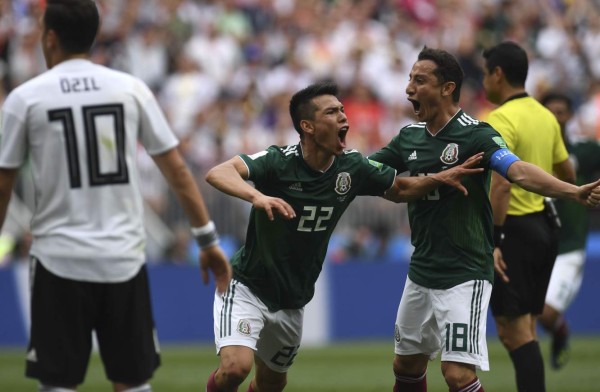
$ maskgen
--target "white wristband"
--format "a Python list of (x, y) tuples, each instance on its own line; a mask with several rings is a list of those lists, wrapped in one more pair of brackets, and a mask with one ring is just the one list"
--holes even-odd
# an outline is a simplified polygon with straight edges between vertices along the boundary
[(213, 221), (209, 221), (206, 225), (199, 227), (192, 227), (191, 232), (201, 249), (216, 245), (219, 243), (219, 237), (215, 225)]

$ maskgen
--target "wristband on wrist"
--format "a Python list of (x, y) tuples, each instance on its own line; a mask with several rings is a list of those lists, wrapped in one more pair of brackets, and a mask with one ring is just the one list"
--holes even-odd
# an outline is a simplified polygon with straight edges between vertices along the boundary
[(503, 227), (498, 225), (494, 225), (493, 229), (494, 229), (493, 233), (493, 237), (494, 247), (499, 247), (501, 246), (504, 239)]
[(192, 227), (191, 232), (198, 244), (201, 249), (205, 248), (219, 244), (219, 236), (216, 230), (215, 225), (213, 221), (209, 221), (206, 225), (199, 227)]

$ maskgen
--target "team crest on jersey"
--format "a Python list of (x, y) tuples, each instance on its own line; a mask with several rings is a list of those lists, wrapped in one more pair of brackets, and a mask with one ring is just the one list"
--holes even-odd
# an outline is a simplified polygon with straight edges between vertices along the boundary
[(454, 143), (449, 143), (444, 149), (440, 158), (441, 161), (446, 164), (453, 164), (457, 162), (458, 162), (458, 152), (459, 148), (458, 144)]
[(238, 332), (244, 335), (248, 335), (248, 337), (251, 333), (251, 328), (250, 324), (248, 320), (243, 319), (239, 321), (237, 328)]
[(351, 187), (351, 178), (349, 173), (345, 172), (341, 172), (340, 174), (339, 172), (335, 183), (335, 192), (341, 195), (347, 194)]

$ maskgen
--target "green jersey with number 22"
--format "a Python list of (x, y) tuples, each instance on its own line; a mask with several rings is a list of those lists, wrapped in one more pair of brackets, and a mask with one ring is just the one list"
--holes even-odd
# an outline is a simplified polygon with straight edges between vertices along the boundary
[(347, 207), (356, 196), (365, 195), (381, 196), (392, 186), (396, 171), (382, 164), (370, 161), (355, 150), (350, 150), (335, 158), (333, 163), (324, 173), (310, 168), (303, 159), (300, 144), (282, 147), (274, 146), (253, 155), (239, 155), (249, 168), (249, 180), (265, 195), (282, 198), (292, 206), (296, 214), (294, 219), (286, 220), (276, 214), (275, 221), (269, 221), (265, 212), (252, 207), (245, 245), (232, 257), (234, 277), (249, 287), (272, 311), (301, 308), (313, 298), (315, 283), (321, 271), (326, 254), (329, 240), (336, 225)]

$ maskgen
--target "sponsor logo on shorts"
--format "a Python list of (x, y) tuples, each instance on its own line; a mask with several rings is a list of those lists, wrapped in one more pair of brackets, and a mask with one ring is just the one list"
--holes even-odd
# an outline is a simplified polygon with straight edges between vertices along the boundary
[(400, 343), (400, 334), (398, 325), (395, 325), (394, 338), (397, 343)]
[(250, 335), (251, 333), (251, 327), (249, 321), (242, 319), (244, 320), (240, 320), (237, 327), (238, 332), (244, 335)]

